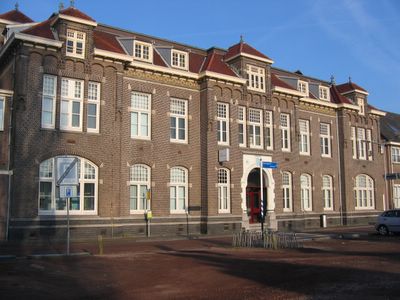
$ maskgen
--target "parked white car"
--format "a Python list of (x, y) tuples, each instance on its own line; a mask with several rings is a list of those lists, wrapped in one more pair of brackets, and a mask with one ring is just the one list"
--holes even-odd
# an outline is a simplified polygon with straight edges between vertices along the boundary
[(378, 217), (377, 222), (375, 225), (375, 229), (382, 235), (388, 235), (391, 231), (392, 233), (396, 232), (400, 232), (400, 209), (396, 209), (392, 210), (389, 210), (385, 211)]

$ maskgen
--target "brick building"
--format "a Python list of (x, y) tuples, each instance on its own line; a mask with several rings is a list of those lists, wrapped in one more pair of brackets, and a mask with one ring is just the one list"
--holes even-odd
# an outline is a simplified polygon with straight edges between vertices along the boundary
[[(367, 223), (389, 204), (384, 187), (384, 154), (380, 147), (380, 118), (386, 114), (369, 105), (366, 90), (351, 82), (338, 85), (311, 77), (273, 67), (273, 60), (242, 41), (227, 49), (211, 48), (206, 50), (100, 24), (73, 6), (53, 14), (48, 20), (36, 23), (17, 10), (0, 15), (0, 25), (3, 33), (0, 60), (0, 230), (3, 238), (61, 238), (65, 237), (67, 208), (65, 196), (71, 192), (69, 211), (73, 238), (94, 237), (100, 234), (111, 236), (137, 236), (146, 234), (145, 212), (152, 210), (151, 233), (157, 235), (215, 234), (260, 227), (260, 211), (265, 210), (267, 228), (283, 230), (293, 230), (319, 226), (320, 214), (326, 214), (329, 225)], [(66, 188), (58, 185), (61, 174), (73, 160), (79, 183), (66, 192)], [(259, 160), (278, 163), (278, 169), (265, 168), (260, 175)], [(260, 195), (264, 193), (265, 207), (261, 206)]]

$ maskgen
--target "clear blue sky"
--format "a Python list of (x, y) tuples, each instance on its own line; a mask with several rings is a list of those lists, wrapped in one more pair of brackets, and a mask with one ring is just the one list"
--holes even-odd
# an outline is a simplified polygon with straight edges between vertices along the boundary
[[(381, 109), (400, 113), (400, 0), (300, 0), (255, 0), (251, 1), (237, 0), (195, 0), (142, 1), (116, 0), (112, 1), (100, 0), (75, 0), (75, 7), (88, 14), (98, 22), (130, 30), (148, 34), (203, 48), (214, 46), (226, 48), (238, 42), (241, 34), (244, 40), (274, 60), (274, 66), (293, 71), (300, 69), (304, 74), (329, 81), (331, 75), (334, 75), (338, 84), (348, 81), (350, 75), (353, 81), (369, 91), (369, 102)], [(42, 21), (58, 10), (59, 0), (18, 0), (20, 10), (36, 21)], [(0, 0), (0, 11), (4, 12), (13, 9), (16, 0)], [(70, 1), (64, 0), (64, 6), (69, 6)]]

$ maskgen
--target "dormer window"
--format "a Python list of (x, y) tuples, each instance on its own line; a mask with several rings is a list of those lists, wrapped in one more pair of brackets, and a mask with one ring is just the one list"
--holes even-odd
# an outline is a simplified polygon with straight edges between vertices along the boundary
[(171, 61), (173, 63), (171, 63), (173, 67), (187, 70), (188, 68), (188, 53), (181, 51), (175, 50), (173, 49), (171, 53), (172, 56)]
[(364, 99), (360, 98), (357, 98), (357, 104), (359, 107), (359, 114), (361, 115), (365, 115), (365, 110)]
[(67, 31), (66, 48), (66, 55), (75, 57), (80, 58), (84, 58), (85, 48), (85, 40), (86, 34), (82, 32), (68, 29)]
[(247, 85), (250, 90), (252, 90), (264, 92), (265, 90), (265, 72), (264, 68), (262, 68), (255, 66), (251, 65), (247, 65)]
[(321, 86), (319, 88), (319, 98), (322, 100), (324, 100), (328, 101), (329, 99), (329, 89), (327, 87)]
[(297, 87), (298, 91), (299, 91), (304, 94), (307, 95), (308, 95), (308, 83), (304, 81), (299, 80), (298, 83)]
[(134, 57), (135, 59), (144, 61), (148, 62), (152, 62), (152, 45), (149, 43), (142, 42), (134, 40)]

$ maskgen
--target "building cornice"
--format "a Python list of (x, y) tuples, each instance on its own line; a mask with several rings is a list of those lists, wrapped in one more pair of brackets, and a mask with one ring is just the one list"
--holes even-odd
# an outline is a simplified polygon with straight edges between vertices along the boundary
[(0, 18), (0, 23), (7, 24), (5, 25), (10, 25), (21, 24), (21, 23), (8, 20)]
[(360, 107), (356, 105), (344, 103), (340, 103), (342, 104), (337, 104), (338, 106), (338, 108), (345, 108), (359, 111), (360, 109)]
[(132, 60), (134, 59), (130, 56), (125, 54), (121, 54), (109, 51), (96, 48), (94, 50), (94, 55), (97, 56), (108, 58), (125, 61), (130, 62), (134, 61)]
[(15, 91), (9, 90), (0, 89), (0, 95), (6, 95), (11, 96), (15, 93), (13, 92)]
[(338, 104), (332, 103), (327, 101), (314, 99), (310, 98), (301, 98), (300, 101), (311, 104), (333, 108), (338, 108)]
[(63, 14), (59, 14), (58, 17), (53, 23), (54, 24), (58, 18), (73, 22), (78, 23), (95, 27), (97, 27), (97, 22), (86, 20), (80, 18), (74, 17), (67, 15)]
[(348, 91), (340, 94), (345, 95), (355, 92), (366, 95), (368, 96), (369, 94), (368, 92), (362, 91), (358, 89), (356, 89)]
[(296, 90), (292, 90), (290, 89), (277, 86), (276, 86), (272, 89), (273, 93), (274, 91), (277, 92), (293, 95), (300, 97), (303, 97), (304, 95), (304, 94)]
[(25, 41), (31, 42), (39, 44), (43, 44), (49, 46), (60, 48), (62, 47), (63, 42), (50, 39), (41, 37), (33, 36), (28, 34), (22, 33), (18, 32), (20, 33), (14, 33), (14, 35), (15, 39), (19, 39)]
[(242, 78), (232, 77), (234, 76), (225, 75), (218, 73), (210, 71), (204, 71), (199, 74), (199, 78), (205, 77), (209, 77), (219, 79), (221, 79), (225, 81), (228, 81), (240, 84), (246, 84), (246, 80)]
[(379, 110), (373, 109), (372, 109), (368, 112), (371, 114), (377, 115), (380, 116), (386, 116), (387, 113)]
[(130, 63), (130, 66), (138, 68), (146, 69), (150, 70), (164, 73), (168, 73), (174, 75), (192, 78), (193, 79), (199, 79), (199, 77), (197, 73), (186, 71), (174, 69), (171, 69), (167, 67), (159, 66), (148, 63), (142, 62), (134, 60)]
[(264, 58), (249, 54), (245, 53), (239, 53), (225, 60), (225, 62), (228, 62), (236, 58), (241, 56), (255, 60), (256, 60), (267, 63), (272, 64), (275, 62), (269, 59)]

